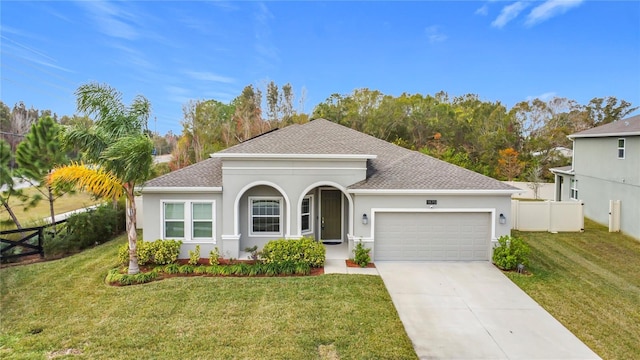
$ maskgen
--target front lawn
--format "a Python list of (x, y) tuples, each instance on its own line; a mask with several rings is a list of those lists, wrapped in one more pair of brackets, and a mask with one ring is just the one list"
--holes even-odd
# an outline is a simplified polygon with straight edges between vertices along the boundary
[(0, 359), (42, 359), (70, 354), (69, 358), (106, 359), (416, 359), (415, 352), (380, 277), (360, 275), (326, 275), (309, 277), (249, 278), (173, 278), (142, 285), (115, 287), (104, 285), (106, 271), (116, 266), (117, 248), (126, 241), (123, 237), (77, 255), (56, 261), (0, 269)]
[(585, 218), (585, 233), (514, 232), (514, 235), (522, 237), (531, 248), (530, 265), (531, 276), (524, 276), (512, 273), (508, 274), (511, 279), (557, 319), (599, 355), (605, 359), (636, 359), (640, 353), (640, 242), (618, 233), (609, 233), (607, 228)]

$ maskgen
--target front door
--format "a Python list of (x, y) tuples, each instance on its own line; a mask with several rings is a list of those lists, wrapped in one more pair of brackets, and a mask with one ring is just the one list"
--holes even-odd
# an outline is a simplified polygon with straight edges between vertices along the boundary
[(342, 193), (337, 190), (321, 190), (321, 240), (324, 241), (342, 241)]

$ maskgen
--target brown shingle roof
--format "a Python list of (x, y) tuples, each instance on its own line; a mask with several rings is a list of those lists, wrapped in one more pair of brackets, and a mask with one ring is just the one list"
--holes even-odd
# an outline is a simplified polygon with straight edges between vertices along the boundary
[(640, 115), (636, 115), (631, 117), (600, 126), (569, 135), (569, 138), (594, 137), (624, 136), (640, 136)]
[(197, 163), (161, 176), (146, 182), (144, 187), (222, 187), (222, 174), (221, 169), (222, 161), (218, 158), (209, 158)]
[[(375, 155), (374, 159), (368, 160), (367, 179), (352, 185), (351, 189), (444, 190), (515, 190), (515, 188), (496, 180), (474, 172), (436, 159), (418, 152), (409, 150), (324, 119), (318, 119), (302, 125), (292, 125), (254, 138), (219, 152), (218, 155), (231, 154), (340, 154)], [(148, 182), (146, 186), (160, 186), (164, 187), (177, 186), (221, 186), (221, 159), (216, 157), (166, 175)], [(212, 179), (205, 180), (206, 176)]]

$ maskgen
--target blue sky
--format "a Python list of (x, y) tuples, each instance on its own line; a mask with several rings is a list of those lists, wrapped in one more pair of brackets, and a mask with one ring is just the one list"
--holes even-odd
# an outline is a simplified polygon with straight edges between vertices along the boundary
[(146, 96), (152, 102), (153, 114), (148, 127), (161, 133), (181, 131), (182, 106), (191, 99), (215, 99), (227, 103), (239, 94), (244, 86), (251, 84), (264, 88), (271, 79), (279, 85), (292, 83), (298, 111), (309, 112), (333, 93), (348, 94), (358, 88), (376, 89), (391, 95), (410, 93), (433, 94), (442, 90), (453, 96), (472, 93), (487, 101), (500, 101), (509, 108), (518, 102), (533, 98), (566, 97), (585, 104), (594, 97), (614, 96), (640, 106), (640, 1), (550, 1), (497, 1), (345, 2), (151, 1), (121, 2), (73, 1), (2, 1), (1, 11), (1, 100), (11, 107), (19, 101), (39, 109), (50, 109), (61, 116), (75, 113), (74, 91), (79, 85), (92, 81), (109, 84), (122, 91), (127, 104), (137, 93)]

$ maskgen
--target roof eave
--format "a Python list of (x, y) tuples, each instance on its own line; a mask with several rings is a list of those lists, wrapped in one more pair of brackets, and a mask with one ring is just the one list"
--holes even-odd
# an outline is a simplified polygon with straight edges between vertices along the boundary
[(614, 132), (610, 133), (590, 134), (576, 134), (568, 135), (567, 137), (572, 140), (576, 138), (586, 138), (607, 137), (619, 137), (636, 136), (640, 136), (640, 131), (634, 131), (632, 132)]
[(556, 168), (551, 168), (548, 170), (555, 174), (571, 175), (575, 175), (575, 173), (574, 169), (564, 170)]
[(524, 190), (518, 189), (497, 189), (493, 190), (471, 189), (439, 189), (441, 190), (433, 189), (349, 189), (348, 193), (352, 194), (369, 195), (480, 195), (484, 196), (501, 195), (510, 195), (524, 192)]
[(162, 186), (156, 187), (148, 186), (141, 189), (141, 191), (144, 195), (144, 193), (222, 193), (222, 187), (180, 187)]
[(261, 160), (270, 159), (320, 159), (343, 160), (361, 160), (376, 159), (378, 155), (366, 154), (282, 154), (260, 153), (229, 153), (222, 152), (210, 154), (211, 157), (225, 159), (257, 159)]

